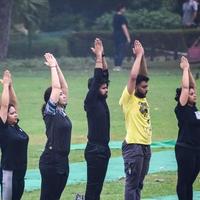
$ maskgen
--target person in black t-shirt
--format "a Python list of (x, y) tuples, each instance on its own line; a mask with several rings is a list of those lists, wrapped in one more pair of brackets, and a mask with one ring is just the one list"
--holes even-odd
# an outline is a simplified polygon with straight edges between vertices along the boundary
[[(110, 140), (110, 118), (109, 109), (106, 101), (108, 90), (108, 85), (109, 81), (107, 65), (104, 54), (103, 45), (100, 39), (96, 38), (94, 44), (94, 48), (91, 48), (93, 52), (96, 56), (96, 64), (94, 72), (94, 76), (88, 80), (88, 88), (89, 90), (84, 101), (84, 109), (87, 113), (88, 131), (88, 140), (87, 145), (85, 151), (85, 157), (87, 164), (87, 180), (85, 196), (85, 200), (100, 200), (100, 195), (102, 190), (103, 184), (106, 175), (109, 159), (111, 154), (108, 144)], [(84, 199), (83, 196), (77, 194), (76, 200)]]
[(119, 71), (121, 70), (121, 66), (126, 53), (127, 46), (130, 44), (131, 40), (130, 35), (128, 29), (128, 23), (124, 15), (124, 13), (126, 10), (126, 8), (124, 4), (119, 4), (117, 7), (117, 11), (113, 18), (113, 34), (115, 49), (114, 61), (115, 67), (112, 69), (115, 71)]
[(178, 128), (179, 128), (177, 141), (175, 147), (175, 151), (178, 169), (177, 193), (179, 200), (193, 200), (193, 191), (192, 186), (195, 180), (199, 173), (200, 169), (200, 111), (197, 110), (196, 103), (197, 98), (196, 93), (196, 87), (194, 79), (190, 70), (189, 64), (187, 58), (183, 57), (181, 59), (180, 66), (183, 71), (182, 80), (182, 84), (181, 88), (177, 88), (175, 100), (178, 102), (176, 107), (175, 112), (178, 122)]
[(2, 153), (1, 157), (2, 179), (2, 200), (20, 200), (23, 194), (24, 190), (24, 179), (27, 167), (27, 153), (28, 141), (29, 139), (27, 134), (19, 127), (18, 122), (18, 117), (17, 100), (12, 81), (10, 72), (7, 69), (4, 73), (2, 81), (3, 89), (1, 98), (0, 117), (0, 141), (1, 153)]
[(46, 131), (47, 141), (43, 152), (40, 158), (39, 166), (42, 179), (40, 200), (59, 200), (67, 182), (69, 171), (68, 156), (70, 151), (71, 133), (72, 125), (70, 120), (65, 112), (65, 108), (67, 104), (68, 98), (68, 86), (63, 74), (56, 60), (52, 54), (46, 53), (44, 56), (46, 61), (46, 65), (48, 65), (51, 71), (52, 85), (45, 91), (44, 95), (44, 99), (45, 103), (42, 108), (43, 119), (45, 123), (46, 127)]

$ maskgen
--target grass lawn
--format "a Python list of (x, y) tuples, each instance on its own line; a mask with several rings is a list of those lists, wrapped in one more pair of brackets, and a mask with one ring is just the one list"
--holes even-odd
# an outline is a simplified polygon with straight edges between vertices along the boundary
[[(11, 71), (13, 75), (15, 89), (19, 100), (20, 107), (20, 126), (30, 135), (29, 150), (29, 158), (28, 169), (38, 168), (38, 160), (45, 143), (45, 139), (44, 126), (40, 110), (43, 103), (43, 93), (50, 83), (50, 72), (42, 66), (37, 68), (27, 68), (23, 67), (15, 69), (11, 67)], [(172, 61), (166, 62), (150, 62), (149, 73), (150, 77), (148, 99), (150, 106), (151, 117), (153, 130), (153, 140), (156, 141), (168, 139), (176, 139), (177, 135), (177, 124), (174, 112), (174, 108), (176, 104), (174, 99), (175, 93), (175, 89), (180, 85), (181, 73), (178, 66), (178, 62)], [(83, 60), (79, 62), (80, 65), (73, 70), (63, 70), (69, 85), (69, 102), (66, 110), (73, 124), (72, 137), (72, 143), (86, 143), (87, 128), (86, 117), (83, 108), (83, 102), (87, 89), (87, 80), (93, 73), (93, 69), (92, 62)], [(123, 141), (125, 134), (123, 115), (118, 103), (121, 93), (127, 82), (129, 70), (124, 70), (120, 72), (114, 72), (110, 71), (110, 82), (108, 102), (111, 116), (111, 140)], [(148, 175), (145, 185), (143, 196), (148, 197), (171, 194), (175, 194), (176, 173), (158, 174)], [(122, 199), (123, 193), (123, 185), (124, 180), (114, 182), (105, 184), (102, 196), (103, 200), (112, 200)], [(86, 184), (79, 184), (74, 186), (67, 186), (62, 199), (73, 199), (74, 194), (78, 191), (83, 192)], [(71, 151), (70, 158), (71, 163), (84, 160), (83, 155), (83, 151)], [(33, 200), (38, 199), (39, 191), (29, 192), (25, 192), (23, 200)], [(121, 155), (121, 150), (115, 150), (112, 155), (117, 156)], [(87, 63), (89, 68), (80, 67)], [(197, 81), (197, 87), (200, 87), (199, 81)], [(125, 63), (130, 67), (132, 63)], [(61, 69), (65, 66), (63, 62)], [(194, 72), (198, 70), (195, 66)], [(77, 65), (73, 63), (74, 67)], [(160, 182), (158, 180), (165, 180)]]
[[(142, 197), (145, 198), (154, 198), (160, 196), (176, 195), (176, 172), (164, 172), (166, 173), (162, 173), (150, 174), (146, 176), (144, 188), (142, 193)], [(101, 197), (102, 200), (122, 200), (123, 198), (124, 183), (124, 179), (113, 182), (108, 182), (104, 183), (104, 186)], [(66, 186), (66, 187), (62, 195), (62, 196), (61, 200), (64, 200), (68, 199), (73, 200), (75, 196), (76, 193), (79, 192), (83, 194), (85, 189), (85, 184), (75, 184), (77, 185), (72, 185)], [(38, 189), (37, 191), (29, 192), (25, 192), (23, 196), (23, 200), (34, 200), (39, 199), (40, 192)], [(193, 187), (195, 191), (200, 189), (200, 185), (199, 177)]]

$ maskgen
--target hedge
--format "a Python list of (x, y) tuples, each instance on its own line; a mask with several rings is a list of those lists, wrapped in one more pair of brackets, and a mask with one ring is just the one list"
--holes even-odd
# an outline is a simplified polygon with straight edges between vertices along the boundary
[[(105, 52), (107, 56), (112, 56), (114, 51), (114, 45), (111, 32), (93, 31), (95, 32), (76, 32), (68, 34), (64, 34), (56, 36), (45, 36), (40, 37), (39, 35), (33, 39), (32, 47), (31, 52), (28, 48), (27, 42), (24, 38), (16, 40), (12, 38), (9, 48), (9, 57), (21, 58), (28, 57), (34, 57), (41, 56), (44, 52), (49, 51), (56, 54), (58, 56), (62, 56), (83, 57), (91, 55), (90, 48), (93, 44), (94, 38), (98, 37), (102, 39), (104, 44)], [(185, 52), (200, 35), (200, 29), (179, 29), (177, 30), (135, 30), (131, 33), (132, 37), (132, 40), (139, 39), (143, 44), (145, 48), (153, 50), (157, 49), (175, 51)]]

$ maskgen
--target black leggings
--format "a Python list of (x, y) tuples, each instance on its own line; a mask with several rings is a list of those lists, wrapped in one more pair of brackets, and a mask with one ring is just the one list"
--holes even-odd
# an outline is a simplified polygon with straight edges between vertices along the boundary
[(41, 187), (41, 191), (40, 200), (59, 200), (67, 182), (68, 174), (69, 173), (59, 174), (55, 171), (57, 170), (49, 169), (40, 169), (41, 176), (42, 178)]
[(178, 175), (177, 188), (177, 193), (179, 200), (192, 200), (193, 198), (193, 184), (200, 170), (200, 151), (195, 150), (184, 147), (183, 147), (176, 145), (175, 147), (176, 161), (177, 159), (178, 169)]
[(89, 143), (88, 143), (86, 148), (85, 151), (85, 157), (87, 164), (87, 182), (85, 196), (85, 200), (100, 200), (100, 196), (102, 189), (107, 170), (109, 160), (110, 156), (110, 150), (108, 146), (106, 147), (100, 145)]

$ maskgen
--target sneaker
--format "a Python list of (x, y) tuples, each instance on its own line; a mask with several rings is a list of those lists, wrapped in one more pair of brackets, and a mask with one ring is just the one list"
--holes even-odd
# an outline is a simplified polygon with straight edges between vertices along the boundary
[(122, 68), (119, 66), (115, 66), (113, 69), (113, 71), (117, 71), (117, 72), (121, 71)]
[(84, 195), (76, 194), (75, 200), (85, 200)]

